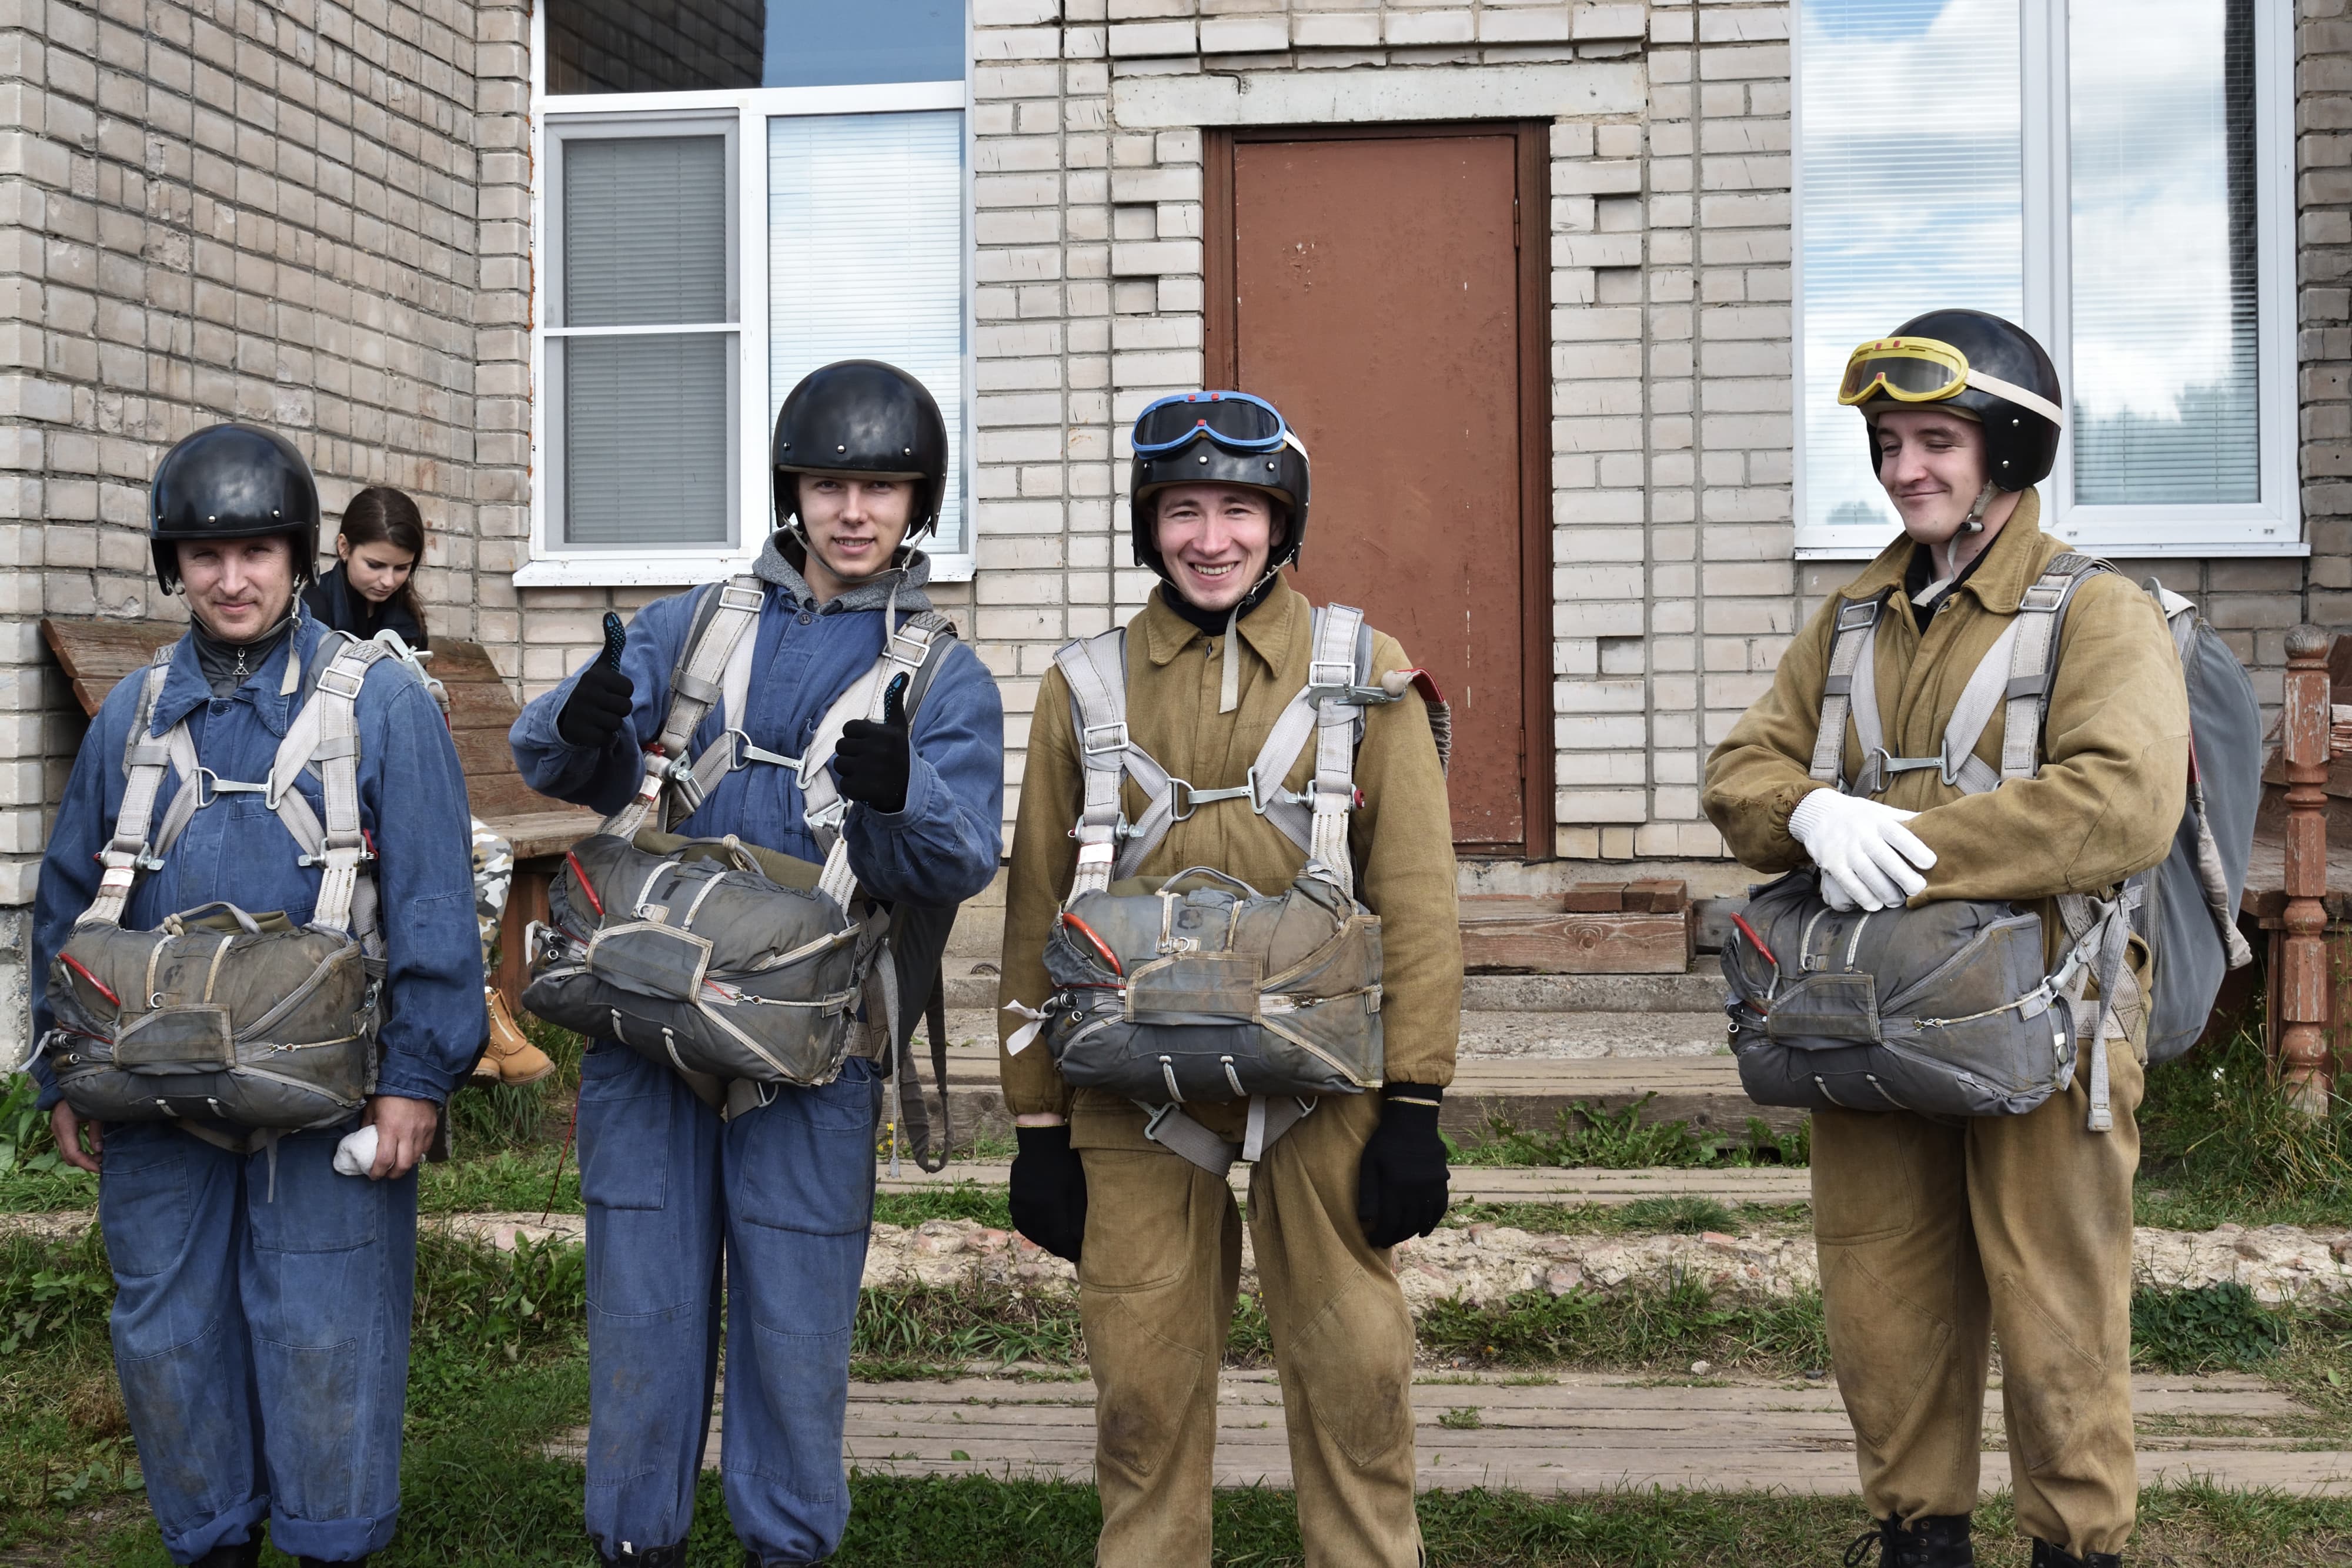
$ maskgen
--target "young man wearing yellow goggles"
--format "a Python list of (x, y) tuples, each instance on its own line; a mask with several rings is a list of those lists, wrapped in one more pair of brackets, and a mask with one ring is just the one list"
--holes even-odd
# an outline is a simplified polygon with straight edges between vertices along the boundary
[[(1854, 350), (1838, 396), (1863, 413), (1876, 476), (1902, 521), (1903, 534), (1824, 605), (1779, 663), (1773, 685), (1710, 757), (1703, 804), (1742, 863), (1776, 874), (1812, 863), (1833, 908), (1881, 910), (1947, 899), (2006, 900), (2042, 910), (2044, 932), (2060, 931), (2055, 894), (2102, 894), (2165, 857), (2185, 806), (2189, 722), (2179, 663), (2152, 601), (2119, 574), (2083, 577), (2066, 609), (2038, 772), (1970, 793), (1937, 754), (1972, 673), (2018, 617), (2026, 592), (2068, 546), (2041, 530), (2036, 484), (2052, 470), (2064, 418), (2055, 368), (2029, 334), (1984, 312), (1942, 309)], [(2107, 1130), (2094, 1130), (2089, 1073), (2024, 1113), (1932, 1120), (1903, 1110), (1818, 1109), (1813, 1116), (1812, 1206), (1832, 1362), (1854, 1431), (1864, 1496), (1876, 1522), (1846, 1559), (1858, 1563), (1875, 1535), (1881, 1568), (1961, 1568), (1973, 1563), (1968, 1521), (1979, 1491), (1980, 1427), (1991, 1333), (2003, 1348), (2004, 1411), (2020, 1531), (2032, 1538), (2033, 1568), (2118, 1568), (2137, 1499), (2128, 1385), (2133, 1181), (2145, 1021), (2112, 1051)], [(1869, 684), (1852, 676), (1856, 704), (1874, 689), (1884, 734), (1871, 754), (1840, 711), (1836, 789), (1813, 772), (1839, 622), (1875, 616)], [(1973, 753), (2001, 763), (2004, 723), (1997, 712)]]

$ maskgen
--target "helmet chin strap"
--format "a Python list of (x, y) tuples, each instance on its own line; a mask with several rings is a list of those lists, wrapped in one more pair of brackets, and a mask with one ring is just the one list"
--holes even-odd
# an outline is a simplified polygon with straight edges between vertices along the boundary
[(1957, 576), (1959, 570), (1958, 545), (1962, 537), (1982, 533), (1984, 529), (1983, 515), (1993, 497), (1999, 493), (1997, 486), (1990, 479), (1980, 490), (1955, 534), (1940, 547), (1943, 556), (1943, 569), (1934, 588), (1940, 589), (1943, 583)]

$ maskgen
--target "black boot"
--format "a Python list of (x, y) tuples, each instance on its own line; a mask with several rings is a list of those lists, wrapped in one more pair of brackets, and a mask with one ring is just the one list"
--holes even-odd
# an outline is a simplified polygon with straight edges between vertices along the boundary
[(2120, 1554), (2094, 1552), (2080, 1557), (2035, 1537), (2032, 1541), (2032, 1568), (2121, 1568), (2122, 1560)]
[(1924, 1516), (1906, 1527), (1893, 1519), (1881, 1521), (1849, 1545), (1844, 1557), (1844, 1568), (1864, 1568), (1874, 1542), (1881, 1548), (1877, 1568), (1974, 1568), (1975, 1561), (1969, 1541), (1969, 1515), (1952, 1516)]
[(218, 1545), (191, 1564), (191, 1568), (257, 1568), (263, 1542), (257, 1536), (242, 1542)]
[(297, 1558), (299, 1568), (364, 1568), (370, 1559), (366, 1556), (354, 1560), (339, 1560), (333, 1563), (321, 1559), (307, 1556), (301, 1556)]
[(625, 1543), (620, 1551), (607, 1552), (599, 1545), (598, 1553), (601, 1568), (685, 1568), (688, 1562), (688, 1544), (682, 1542), (669, 1546), (648, 1548), (634, 1548)]

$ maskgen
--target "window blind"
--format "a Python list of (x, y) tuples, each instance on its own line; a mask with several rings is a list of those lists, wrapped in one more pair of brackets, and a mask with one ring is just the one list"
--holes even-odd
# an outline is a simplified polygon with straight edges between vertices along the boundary
[[(576, 330), (550, 340), (551, 375), (562, 388), (563, 538), (570, 545), (725, 544), (734, 537), (730, 512), (733, 464), (731, 363), (740, 341), (737, 331), (602, 334)], [(733, 319), (729, 277), (726, 140), (725, 136), (568, 137), (562, 141), (562, 242), (555, 326), (576, 329), (719, 323)]]
[(2077, 504), (2260, 501), (2260, 466), (2252, 0), (2071, 0), (2069, 48), (2074, 496)]
[(563, 261), (560, 326), (575, 327), (716, 322), (730, 319), (727, 286), (727, 206), (725, 137), (715, 135), (566, 139), (563, 148)]
[(734, 333), (564, 337), (550, 344), (563, 367), (565, 541), (580, 545), (647, 545), (729, 542), (732, 537), (728, 507), (732, 471), (728, 363), (737, 350)]
[(949, 478), (938, 537), (923, 547), (936, 554), (967, 550), (963, 476), (964, 332), (962, 115), (951, 110), (782, 118), (769, 120), (770, 203), (769, 407), (771, 422), (792, 387), (810, 371), (840, 359), (884, 360), (917, 377), (938, 399), (950, 437)]
[(1801, 6), (1800, 133), (1802, 404), (1798, 423), (1803, 465), (1805, 543), (1884, 543), (1896, 520), (1875, 477), (1861, 416), (1835, 402), (1835, 389), (1851, 350), (1929, 308), (1969, 306), (2019, 321), (2022, 313), (2021, 76), (2018, 0), (1808, 0)]

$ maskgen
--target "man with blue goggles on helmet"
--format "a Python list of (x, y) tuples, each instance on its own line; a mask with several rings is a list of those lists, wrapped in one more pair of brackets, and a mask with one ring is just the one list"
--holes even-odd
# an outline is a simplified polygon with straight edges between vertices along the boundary
[(1133, 552), (1162, 582), (1130, 625), (1063, 647), (1039, 690), (1011, 861), (1001, 998), (1007, 1008), (1002, 1080), (1021, 1142), (1011, 1186), (1014, 1224), (1038, 1244), (1076, 1262), (1097, 1406), (1102, 1564), (1208, 1564), (1219, 1365), (1238, 1284), (1243, 1230), (1226, 1177), (1234, 1159), (1251, 1162), (1250, 1226), (1284, 1396), (1307, 1562), (1406, 1565), (1418, 1562), (1410, 1395), (1413, 1335), (1389, 1249), (1441, 1221), (1448, 1196), (1438, 1104), (1454, 1069), (1462, 972), (1442, 742), (1444, 710), (1427, 677), (1348, 606), (1314, 607), (1279, 572), (1300, 558), (1310, 503), (1307, 452), (1271, 404), (1241, 392), (1201, 391), (1153, 402), (1133, 429)]

